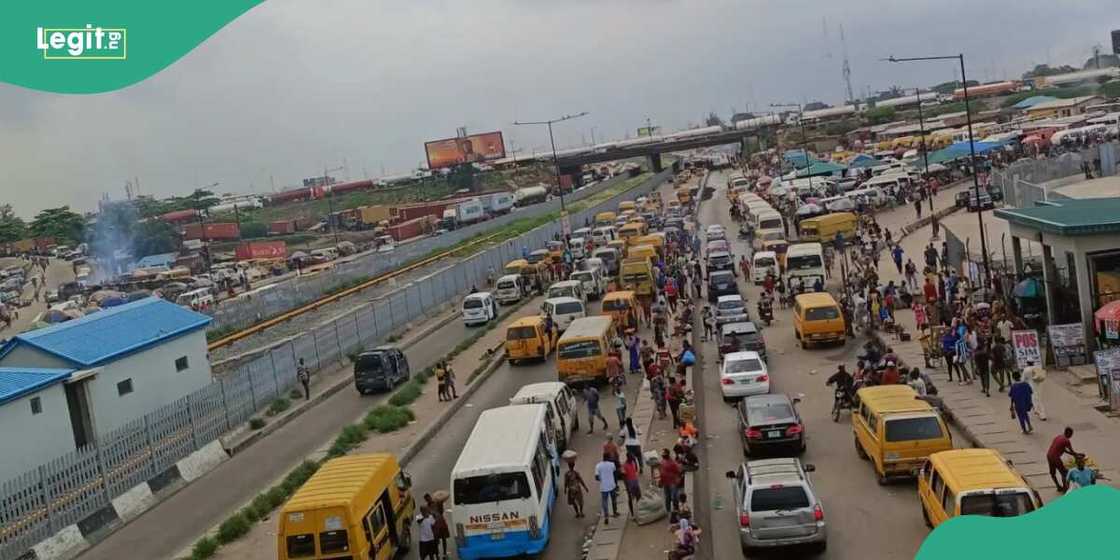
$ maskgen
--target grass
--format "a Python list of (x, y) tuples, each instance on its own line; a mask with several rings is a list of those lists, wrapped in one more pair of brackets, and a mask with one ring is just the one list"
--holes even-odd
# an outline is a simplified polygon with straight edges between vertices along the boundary
[(249, 424), (250, 429), (254, 430), (258, 430), (262, 428), (266, 425), (266, 422), (263, 418), (255, 417), (250, 419)]
[(207, 536), (198, 540), (192, 548), (191, 555), (191, 560), (202, 560), (210, 558), (215, 554), (220, 544), (214, 538)]
[(215, 328), (207, 331), (206, 334), (207, 342), (213, 342), (220, 339), (237, 332), (237, 328), (233, 326), (224, 326), (226, 327)]
[(376, 407), (366, 416), (363, 422), (367, 430), (379, 433), (387, 433), (395, 431), (402, 428), (415, 419), (415, 414), (407, 407), (397, 406), (389, 404)]
[(267, 416), (274, 416), (288, 409), (291, 405), (291, 401), (284, 397), (279, 397), (271, 402), (266, 412)]

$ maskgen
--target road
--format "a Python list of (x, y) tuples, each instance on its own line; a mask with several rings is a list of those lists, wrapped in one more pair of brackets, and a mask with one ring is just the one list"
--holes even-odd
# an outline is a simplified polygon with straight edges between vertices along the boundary
[[(46, 271), (46, 288), (39, 291), (44, 295), (41, 299), (33, 301), (30, 306), (18, 309), (19, 317), (13, 321), (9, 327), (0, 328), (0, 339), (11, 337), (25, 330), (39, 314), (46, 310), (45, 295), (46, 291), (58, 289), (59, 286), (74, 279), (73, 265), (68, 261), (52, 257)], [(22, 259), (14, 258), (0, 259), (0, 268), (25, 263)], [(29, 277), (23, 292), (23, 299), (30, 299), (35, 292)]]
[[(869, 463), (858, 458), (853, 448), (853, 437), (847, 417), (834, 424), (830, 415), (833, 392), (823, 384), (834, 371), (839, 363), (847, 364), (851, 372), (862, 339), (850, 340), (842, 347), (800, 349), (792, 333), (792, 311), (776, 309), (774, 325), (763, 329), (768, 349), (771, 392), (802, 396), (799, 407), (808, 437), (808, 448), (801, 460), (818, 468), (813, 478), (824, 504), (829, 531), (829, 547), (823, 556), (831, 559), (912, 558), (928, 532), (923, 522), (914, 482), (905, 481), (879, 487)], [(741, 556), (731, 488), (723, 473), (736, 467), (743, 459), (735, 408), (722, 402), (718, 381), (718, 353), (714, 343), (703, 344), (706, 368), (695, 384), (703, 393), (702, 428), (708, 443), (704, 458), (706, 473), (697, 489), (697, 511), (707, 511), (707, 519), (699, 519), (710, 527), (704, 545), (711, 548), (702, 557), (727, 559)], [(700, 211), (701, 226), (720, 222), (731, 233), (739, 228), (728, 216), (724, 174), (716, 174), (708, 183), (718, 188), (712, 200), (704, 203)], [(741, 282), (740, 286), (753, 308), (761, 289)], [(906, 219), (891, 215), (891, 221), (906, 222), (913, 213), (912, 208), (904, 207), (886, 212), (906, 214)], [(747, 254), (747, 243), (735, 239), (731, 241), (735, 254)], [(958, 434), (954, 434), (955, 442), (964, 442)]]

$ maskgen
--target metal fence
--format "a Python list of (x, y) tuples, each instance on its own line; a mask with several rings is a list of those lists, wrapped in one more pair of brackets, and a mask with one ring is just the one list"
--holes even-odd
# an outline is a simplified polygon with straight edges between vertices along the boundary
[[(445, 249), (481, 234), (527, 217), (533, 217), (560, 211), (560, 199), (553, 199), (543, 203), (532, 205), (514, 212), (436, 236), (400, 245), (392, 253), (368, 253), (313, 276), (297, 277), (282, 281), (250, 298), (243, 296), (225, 301), (214, 309), (212, 328), (242, 328), (313, 301), (347, 283), (380, 275), (399, 268), (409, 262), (441, 249)], [(593, 186), (579, 190), (564, 198), (568, 204), (584, 199), (627, 179), (626, 175), (618, 175)]]
[(1055, 157), (1040, 159), (1025, 158), (1016, 161), (1004, 169), (993, 170), (991, 177), (993, 184), (1000, 186), (1005, 194), (1006, 204), (1011, 207), (1026, 208), (1035, 206), (1037, 202), (1044, 201), (1054, 197), (1043, 184), (1065, 178), (1071, 178), (1070, 182), (1077, 182), (1083, 173), (1082, 166), (1083, 162), (1088, 162), (1092, 165), (1095, 175), (1110, 176), (1116, 173), (1116, 154), (1120, 152), (1120, 144), (1109, 143), (1064, 153)]
[[(381, 343), (398, 327), (427, 315), (433, 308), (458, 298), (473, 286), (485, 282), (489, 269), (501, 270), (505, 263), (521, 256), (521, 247), (541, 247), (562, 229), (557, 220), (427, 275), (274, 347), (202, 389), (97, 438), (96, 442), (0, 484), (0, 560), (15, 560), (37, 542), (109, 505), (110, 500), (145, 480), (149, 480), (229, 430), (245, 422), (263, 407), (296, 386), (296, 366), (301, 359), (312, 372), (346, 361), (350, 352)], [(672, 176), (667, 169), (628, 191), (569, 217), (573, 224), (581, 224), (603, 210), (616, 208), (619, 201), (643, 195)], [(406, 259), (396, 254), (391, 261), (395, 267)], [(313, 294), (307, 284), (295, 290)], [(488, 227), (503, 223), (490, 221)]]

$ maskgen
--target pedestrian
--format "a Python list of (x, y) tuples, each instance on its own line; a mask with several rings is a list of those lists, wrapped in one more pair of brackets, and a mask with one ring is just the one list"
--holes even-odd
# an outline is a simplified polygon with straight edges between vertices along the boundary
[(990, 397), (990, 351), (987, 340), (978, 344), (977, 350), (973, 356), (975, 372), (981, 383), (981, 390), (986, 397)]
[(614, 394), (616, 401), (616, 413), (620, 427), (621, 425), (622, 427), (627, 419), (627, 402), (625, 393), (621, 386), (616, 386), (614, 390)]
[(426, 506), (431, 513), (435, 521), (433, 529), (438, 547), (437, 551), (443, 559), (449, 558), (447, 551), (447, 541), (450, 537), (450, 533), (445, 514), (443, 502), (434, 500), (430, 494), (425, 494), (423, 497)]
[(309, 390), (310, 374), (308, 369), (304, 363), (304, 359), (300, 357), (297, 368), (297, 379), (302, 386), (304, 391), (306, 401), (309, 401)]
[(602, 421), (604, 431), (608, 427), (607, 423), (600, 410), (599, 404), (600, 396), (596, 388), (589, 384), (584, 389), (584, 396), (588, 411), (588, 434), (594, 433), (594, 420), (597, 418)]
[(1074, 489), (1094, 485), (1097, 479), (1104, 479), (1099, 475), (1096, 470), (1086, 466), (1084, 456), (1075, 456), (1075, 468), (1069, 470), (1067, 476), (1067, 485), (1070, 489)]
[[(601, 515), (605, 525), (609, 525), (609, 518), (612, 511), (614, 517), (618, 517), (617, 504), (617, 488), (616, 475), (617, 471), (616, 464), (605, 452), (601, 460), (595, 467), (595, 477), (599, 484), (599, 488), (601, 499)], [(610, 505), (610, 511), (607, 510)]]
[(421, 560), (437, 560), (438, 556), (438, 550), (435, 535), (435, 526), (436, 520), (428, 507), (425, 505), (420, 507), (420, 514), (417, 518), (419, 526), (419, 555)]
[(658, 483), (662, 489), (666, 512), (671, 515), (676, 509), (680, 484), (682, 481), (682, 471), (680, 465), (673, 458), (669, 449), (663, 448), (661, 452), (661, 458), (658, 468)]
[(1030, 421), (1030, 411), (1032, 407), (1032, 392), (1028, 383), (1022, 381), (1021, 376), (1017, 371), (1012, 374), (1012, 383), (1008, 391), (1009, 398), (1011, 403), (1010, 410), (1013, 418), (1017, 418), (1021, 429), (1024, 434), (1028, 434), (1032, 432), (1033, 428)]
[(675, 377), (670, 376), (668, 385), (666, 391), (666, 400), (670, 409), (674, 429), (680, 428), (679, 408), (683, 399), (683, 389), (677, 382)]
[(610, 351), (606, 360), (606, 373), (608, 382), (614, 387), (618, 387), (625, 383), (625, 379), (623, 376), (621, 359), (616, 352)]
[(1033, 394), (1034, 411), (1041, 421), (1046, 421), (1047, 417), (1043, 400), (1043, 392), (1042, 388), (1046, 377), (1046, 370), (1039, 365), (1035, 365), (1033, 361), (1028, 361), (1027, 366), (1023, 371), (1023, 377), (1030, 384)]
[(913, 204), (916, 214), (917, 219), (920, 220), (921, 218), (922, 210), (921, 199), (916, 197)]
[(573, 509), (576, 518), (582, 518), (585, 516), (584, 511), (584, 494), (589, 490), (582, 477), (576, 469), (574, 460), (570, 460), (568, 463), (569, 468), (564, 477), (564, 485), (568, 503)]
[(626, 488), (629, 513), (632, 518), (635, 516), (634, 508), (635, 502), (641, 501), (640, 472), (641, 461), (633, 456), (628, 454), (626, 461), (622, 466), (622, 477)]
[(446, 390), (450, 395), (449, 401), (451, 398), (455, 399), (459, 398), (455, 382), (456, 380), (454, 371), (451, 365), (444, 359), (443, 364), (445, 372), (445, 380)]
[(447, 375), (446, 369), (444, 368), (442, 360), (436, 363), (433, 369), (435, 377), (437, 381), (438, 400), (442, 402), (450, 400), (449, 394), (446, 381)]
[(632, 373), (640, 373), (641, 369), (641, 359), (640, 355), (641, 347), (639, 338), (635, 333), (626, 337), (626, 346), (629, 352), (629, 371)]
[(903, 273), (903, 256), (904, 252), (900, 244), (895, 244), (891, 251), (892, 258), (896, 266), (898, 273), (901, 274)]
[(938, 218), (936, 214), (933, 214), (931, 218), (932, 238), (936, 240), (939, 236), (939, 232), (940, 226)]
[(639, 472), (643, 471), (642, 464), (642, 459), (641, 442), (639, 438), (642, 433), (634, 426), (632, 418), (628, 417), (623, 420), (623, 427), (619, 433), (619, 437), (623, 440), (628, 458), (633, 458), (637, 460)]
[[(1071, 439), (1074, 432), (1071, 427), (1065, 427), (1062, 433), (1054, 438), (1047, 452), (1046, 457), (1049, 468), (1049, 473), (1059, 492), (1064, 493), (1069, 489), (1067, 480), (1068, 470), (1065, 466), (1062, 460), (1063, 455), (1068, 454), (1076, 458), (1085, 456), (1073, 450), (1071, 444)], [(1060, 472), (1060, 478), (1056, 475)]]
[(997, 391), (1002, 392), (1008, 383), (1007, 374), (1007, 348), (1002, 337), (998, 334), (995, 338), (990, 350), (990, 355), (992, 375), (998, 386)]

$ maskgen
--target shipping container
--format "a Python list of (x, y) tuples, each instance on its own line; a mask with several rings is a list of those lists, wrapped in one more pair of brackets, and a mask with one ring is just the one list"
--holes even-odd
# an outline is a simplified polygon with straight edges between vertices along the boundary
[(270, 204), (278, 204), (296, 201), (309, 200), (312, 196), (311, 189), (307, 187), (303, 187), (270, 195), (266, 198)]
[(379, 205), (373, 206), (364, 206), (359, 208), (361, 215), (361, 219), (365, 224), (373, 226), (377, 225), (380, 221), (387, 221), (391, 219), (391, 208), (387, 206)]
[(514, 202), (514, 197), (513, 193), (505, 191), (483, 194), (478, 197), (482, 203), (487, 214), (494, 216), (501, 215), (507, 213), (512, 209)]
[(388, 233), (395, 241), (400, 242), (427, 233), (431, 231), (434, 217), (428, 216), (422, 216), (393, 225), (388, 228)]
[(287, 255), (286, 243), (283, 241), (256, 241), (243, 243), (236, 248), (235, 253), (237, 260), (266, 259), (285, 259)]
[(173, 224), (180, 224), (198, 221), (198, 211), (193, 209), (186, 210), (180, 210), (166, 213), (160, 216), (160, 220)]
[(184, 239), (202, 239), (208, 241), (216, 241), (235, 240), (239, 238), (239, 231), (238, 224), (234, 223), (209, 223), (205, 225), (205, 236), (203, 233), (203, 228), (201, 224), (193, 223), (184, 226)]
[(269, 235), (285, 235), (294, 233), (297, 231), (296, 226), (296, 220), (284, 220), (282, 221), (275, 221), (270, 223), (269, 230)]
[(434, 202), (394, 207), (392, 217), (393, 223), (400, 223), (427, 216), (431, 216), (439, 219), (449, 204), (447, 201)]
[(336, 195), (348, 192), (371, 189), (375, 187), (374, 183), (370, 180), (366, 179), (367, 180), (362, 180), (336, 184), (331, 186), (330, 191), (331, 192)]

